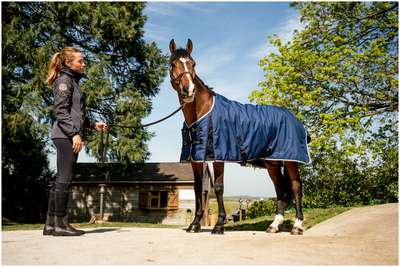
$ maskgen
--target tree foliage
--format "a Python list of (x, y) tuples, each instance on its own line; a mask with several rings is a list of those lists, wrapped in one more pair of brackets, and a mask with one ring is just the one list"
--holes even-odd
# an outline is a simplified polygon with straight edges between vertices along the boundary
[(54, 174), (49, 170), (47, 156), (47, 151), (43, 137), (35, 131), (35, 127), (32, 127), (33, 123), (30, 118), (23, 118), (27, 120), (25, 125), (14, 129), (3, 127), (2, 132), (2, 217), (13, 221), (22, 222), (34, 222), (43, 221), (44, 215), (47, 209), (47, 190), (49, 182)]
[(251, 206), (247, 209), (247, 216), (250, 218), (256, 218), (258, 217), (272, 215), (276, 213), (276, 199), (269, 199), (265, 200), (261, 200), (253, 202)]
[[(285, 107), (294, 112), (304, 123), (312, 138), (310, 145), (313, 164), (304, 168), (305, 186), (305, 196), (309, 195), (309, 203), (323, 202), (327, 205), (336, 204), (366, 203), (375, 199), (390, 201), (397, 199), (398, 159), (397, 145), (398, 137), (398, 2), (296, 2), (291, 5), (299, 11), (304, 29), (295, 32), (291, 41), (283, 44), (277, 35), (270, 38), (270, 43), (277, 48), (278, 53), (271, 53), (259, 62), (265, 73), (265, 80), (259, 83), (260, 89), (252, 92), (250, 99), (260, 104), (271, 104)], [(395, 198), (390, 192), (396, 191)]]
[[(46, 199), (47, 183), (51, 175), (46, 157), (52, 116), (53, 97), (51, 88), (46, 85), (47, 65), (52, 55), (68, 45), (80, 48), (85, 57), (86, 75), (81, 82), (81, 88), (85, 96), (88, 116), (93, 120), (102, 120), (108, 123), (138, 125), (143, 117), (147, 116), (151, 110), (151, 97), (155, 96), (166, 72), (167, 57), (152, 43), (146, 43), (143, 37), (144, 33), (143, 28), (146, 18), (142, 13), (145, 3), (141, 2), (3, 2), (2, 6), (2, 156), (3, 214), (12, 219), (28, 221), (37, 220), (46, 208)], [(109, 158), (123, 162), (144, 161), (149, 155), (146, 143), (153, 134), (142, 128), (124, 129), (112, 127), (110, 133)], [(88, 152), (99, 158), (99, 132), (92, 131), (87, 133), (85, 145)]]
[(351, 2), (325, 3), (297, 2), (292, 5), (299, 10), (305, 30), (295, 32), (293, 40), (285, 44), (277, 37), (271, 38), (270, 42), (280, 50), (278, 54), (272, 53), (259, 62), (265, 73), (265, 81), (260, 82), (261, 89), (253, 92), (249, 99), (262, 104), (273, 104), (286, 107), (294, 112), (306, 125), (315, 138), (311, 146), (318, 151), (329, 151), (334, 148), (342, 147), (346, 154), (360, 152), (365, 140), (378, 128), (389, 126), (386, 135), (391, 135), (396, 131), (398, 99), (398, 16), (398, 4), (394, 2)]
[(334, 205), (346, 206), (376, 204), (398, 201), (398, 163), (397, 138), (393, 138), (386, 144), (376, 144), (376, 151), (379, 156), (375, 158), (365, 155), (359, 156), (356, 161), (340, 152), (336, 151), (332, 151), (329, 157), (325, 157), (315, 158), (312, 165), (303, 169), (302, 174), (304, 186), (304, 206), (312, 208), (317, 207), (326, 207)]
[[(103, 120), (109, 123), (136, 125), (151, 111), (150, 98), (156, 94), (166, 72), (166, 58), (154, 43), (146, 43), (143, 38), (143, 27), (146, 19), (142, 12), (145, 4), (141, 2), (124, 3), (120, 2), (79, 2), (73, 3), (51, 2), (30, 2), (22, 3), (8, 2), (3, 5), (2, 23), (3, 29), (3, 70), (3, 95), (5, 126), (13, 128), (23, 122), (18, 119), (27, 115), (34, 117), (35, 122), (42, 123), (42, 132), (49, 132), (52, 107), (52, 91), (45, 83), (48, 62), (53, 54), (66, 46), (73, 46), (81, 48), (86, 62), (86, 76), (80, 84), (86, 99), (88, 115), (93, 120)], [(124, 161), (144, 161), (149, 155), (146, 143), (152, 135), (143, 128), (127, 129), (111, 128), (110, 159)], [(86, 149), (93, 155), (98, 157), (99, 143), (99, 133), (90, 132), (87, 137)], [(9, 121), (20, 121), (15, 126)]]

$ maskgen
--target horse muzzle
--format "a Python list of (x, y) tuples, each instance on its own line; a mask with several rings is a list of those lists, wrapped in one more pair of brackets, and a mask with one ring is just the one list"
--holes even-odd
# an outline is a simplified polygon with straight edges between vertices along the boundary
[(182, 89), (180, 93), (181, 99), (186, 103), (190, 103), (194, 101), (195, 96), (196, 92), (195, 88), (194, 87), (190, 93), (189, 89)]

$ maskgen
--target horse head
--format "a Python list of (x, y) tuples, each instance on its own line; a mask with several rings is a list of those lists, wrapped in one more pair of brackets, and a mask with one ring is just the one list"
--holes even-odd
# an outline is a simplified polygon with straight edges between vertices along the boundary
[(177, 49), (173, 38), (170, 42), (169, 47), (171, 54), (169, 61), (170, 67), (170, 77), (172, 86), (178, 93), (179, 97), (182, 101), (186, 103), (190, 103), (194, 101), (196, 90), (194, 81), (196, 76), (195, 69), (195, 62), (191, 55), (192, 49), (193, 47), (192, 42), (189, 38), (185, 49), (181, 48)]

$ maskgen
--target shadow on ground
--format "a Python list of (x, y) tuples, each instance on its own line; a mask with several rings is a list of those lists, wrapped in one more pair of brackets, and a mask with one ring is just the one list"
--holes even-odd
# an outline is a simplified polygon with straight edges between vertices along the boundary
[[(240, 223), (230, 224), (225, 224), (225, 231), (266, 231), (268, 227), (273, 221), (273, 220), (268, 219), (256, 222), (253, 221)], [(279, 228), (280, 232), (291, 232), (293, 225), (291, 221), (292, 220), (285, 220), (283, 224), (279, 226)], [(201, 232), (211, 232), (213, 228), (203, 228), (202, 226)], [(181, 230), (186, 231), (187, 227), (183, 228), (181, 228)]]
[(114, 231), (118, 231), (120, 229), (118, 228), (100, 228), (102, 229), (86, 230), (85, 233), (86, 234), (102, 233)]
[[(256, 222), (240, 223), (242, 224), (225, 225), (225, 230), (228, 231), (266, 231), (267, 227), (274, 221), (270, 220), (261, 220), (263, 221)], [(293, 226), (291, 220), (285, 220), (283, 224), (279, 226), (280, 231), (283, 232), (290, 232)]]

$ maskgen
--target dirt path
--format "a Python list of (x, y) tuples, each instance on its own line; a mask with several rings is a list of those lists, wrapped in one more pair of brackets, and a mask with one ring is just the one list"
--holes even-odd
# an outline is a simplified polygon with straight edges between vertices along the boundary
[(2, 232), (2, 264), (34, 265), (38, 264), (43, 265), (69, 264), (114, 265), (158, 264), (167, 265), (183, 264), (187, 265), (208, 264), (248, 265), (252, 264), (273, 265), (283, 264), (290, 265), (336, 264), (345, 265), (361, 264), (366, 265), (382, 264), (387, 265), (398, 265), (398, 203), (369, 207), (355, 208), (313, 227), (301, 236), (292, 236), (288, 233), (271, 234), (255, 231), (237, 231), (227, 232), (222, 236), (211, 235), (209, 230), (196, 234), (188, 234), (184, 231), (179, 229), (119, 228), (106, 228), (88, 229), (86, 235), (79, 237), (62, 237), (42, 236), (40, 231), (18, 231)]

